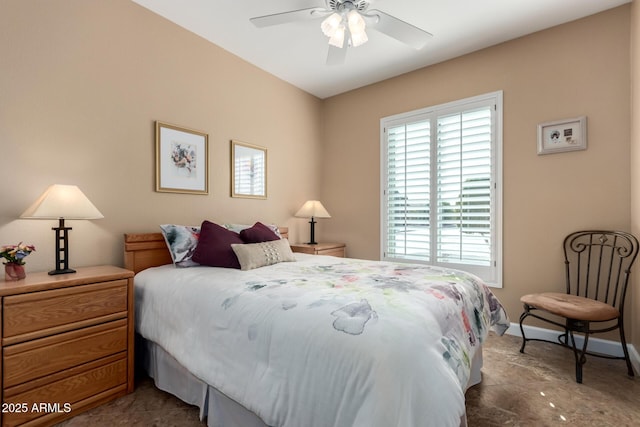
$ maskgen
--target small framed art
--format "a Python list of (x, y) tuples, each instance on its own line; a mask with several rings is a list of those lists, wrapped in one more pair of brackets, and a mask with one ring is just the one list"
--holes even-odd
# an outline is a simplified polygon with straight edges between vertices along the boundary
[(199, 194), (208, 194), (208, 135), (202, 132), (156, 121), (156, 191), (163, 192)]
[(587, 147), (587, 127), (586, 116), (582, 116), (577, 118), (562, 120), (539, 124), (537, 129), (538, 143), (538, 155), (579, 150), (585, 150)]
[(263, 147), (258, 146), (237, 141), (231, 141), (231, 197), (237, 197), (267, 199), (267, 149)]

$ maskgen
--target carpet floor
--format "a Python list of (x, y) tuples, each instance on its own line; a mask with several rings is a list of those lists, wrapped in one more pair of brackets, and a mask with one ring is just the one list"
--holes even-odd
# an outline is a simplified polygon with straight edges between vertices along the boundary
[[(590, 357), (584, 367), (583, 384), (576, 384), (573, 353), (568, 350), (551, 344), (536, 342), (528, 342), (525, 355), (519, 352), (521, 342), (519, 337), (509, 336), (498, 337), (492, 333), (484, 345), (483, 382), (469, 389), (466, 394), (468, 427), (511, 426), (596, 426), (605, 427), (640, 426), (640, 380), (627, 377), (624, 361)], [(111, 426), (174, 426), (178, 427), (205, 426), (199, 419), (199, 409), (184, 403), (173, 396), (155, 388), (151, 379), (145, 377), (137, 381), (135, 391), (128, 395), (84, 413), (59, 424), (65, 427), (90, 426), (94, 427)]]

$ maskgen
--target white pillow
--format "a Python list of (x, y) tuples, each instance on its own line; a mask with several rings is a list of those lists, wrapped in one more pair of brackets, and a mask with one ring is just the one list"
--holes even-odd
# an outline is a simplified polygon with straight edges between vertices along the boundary
[(265, 242), (249, 244), (231, 244), (231, 247), (235, 253), (241, 266), (241, 270), (249, 270), (260, 267), (271, 265), (282, 262), (287, 262), (296, 261), (287, 239), (282, 239)]
[(170, 224), (164, 224), (160, 226), (164, 238), (171, 255), (173, 262), (176, 267), (187, 267), (200, 265), (191, 259), (198, 243), (200, 231), (200, 226), (190, 226)]

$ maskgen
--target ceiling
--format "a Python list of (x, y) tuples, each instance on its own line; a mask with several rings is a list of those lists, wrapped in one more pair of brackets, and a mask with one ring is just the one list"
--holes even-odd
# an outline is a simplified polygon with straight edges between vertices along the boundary
[(420, 51), (367, 27), (369, 41), (361, 46), (349, 49), (343, 65), (325, 65), (329, 42), (320, 29), (321, 18), (256, 29), (249, 18), (317, 6), (324, 7), (326, 0), (132, 0), (268, 72), (320, 98), (325, 98), (541, 30), (603, 11), (627, 3), (632, 0), (378, 0), (371, 0), (370, 8), (385, 12), (433, 34), (433, 38)]

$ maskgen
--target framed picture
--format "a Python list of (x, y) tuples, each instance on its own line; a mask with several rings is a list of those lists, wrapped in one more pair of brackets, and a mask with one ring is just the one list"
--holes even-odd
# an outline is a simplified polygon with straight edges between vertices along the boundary
[(582, 117), (539, 124), (537, 132), (538, 140), (538, 155), (578, 150), (585, 150), (587, 147), (587, 127), (586, 116), (580, 116)]
[(263, 147), (258, 146), (237, 141), (231, 141), (231, 197), (237, 197), (267, 199), (267, 149)]
[(208, 135), (202, 132), (156, 121), (156, 191), (163, 192), (199, 194), (208, 194)]

